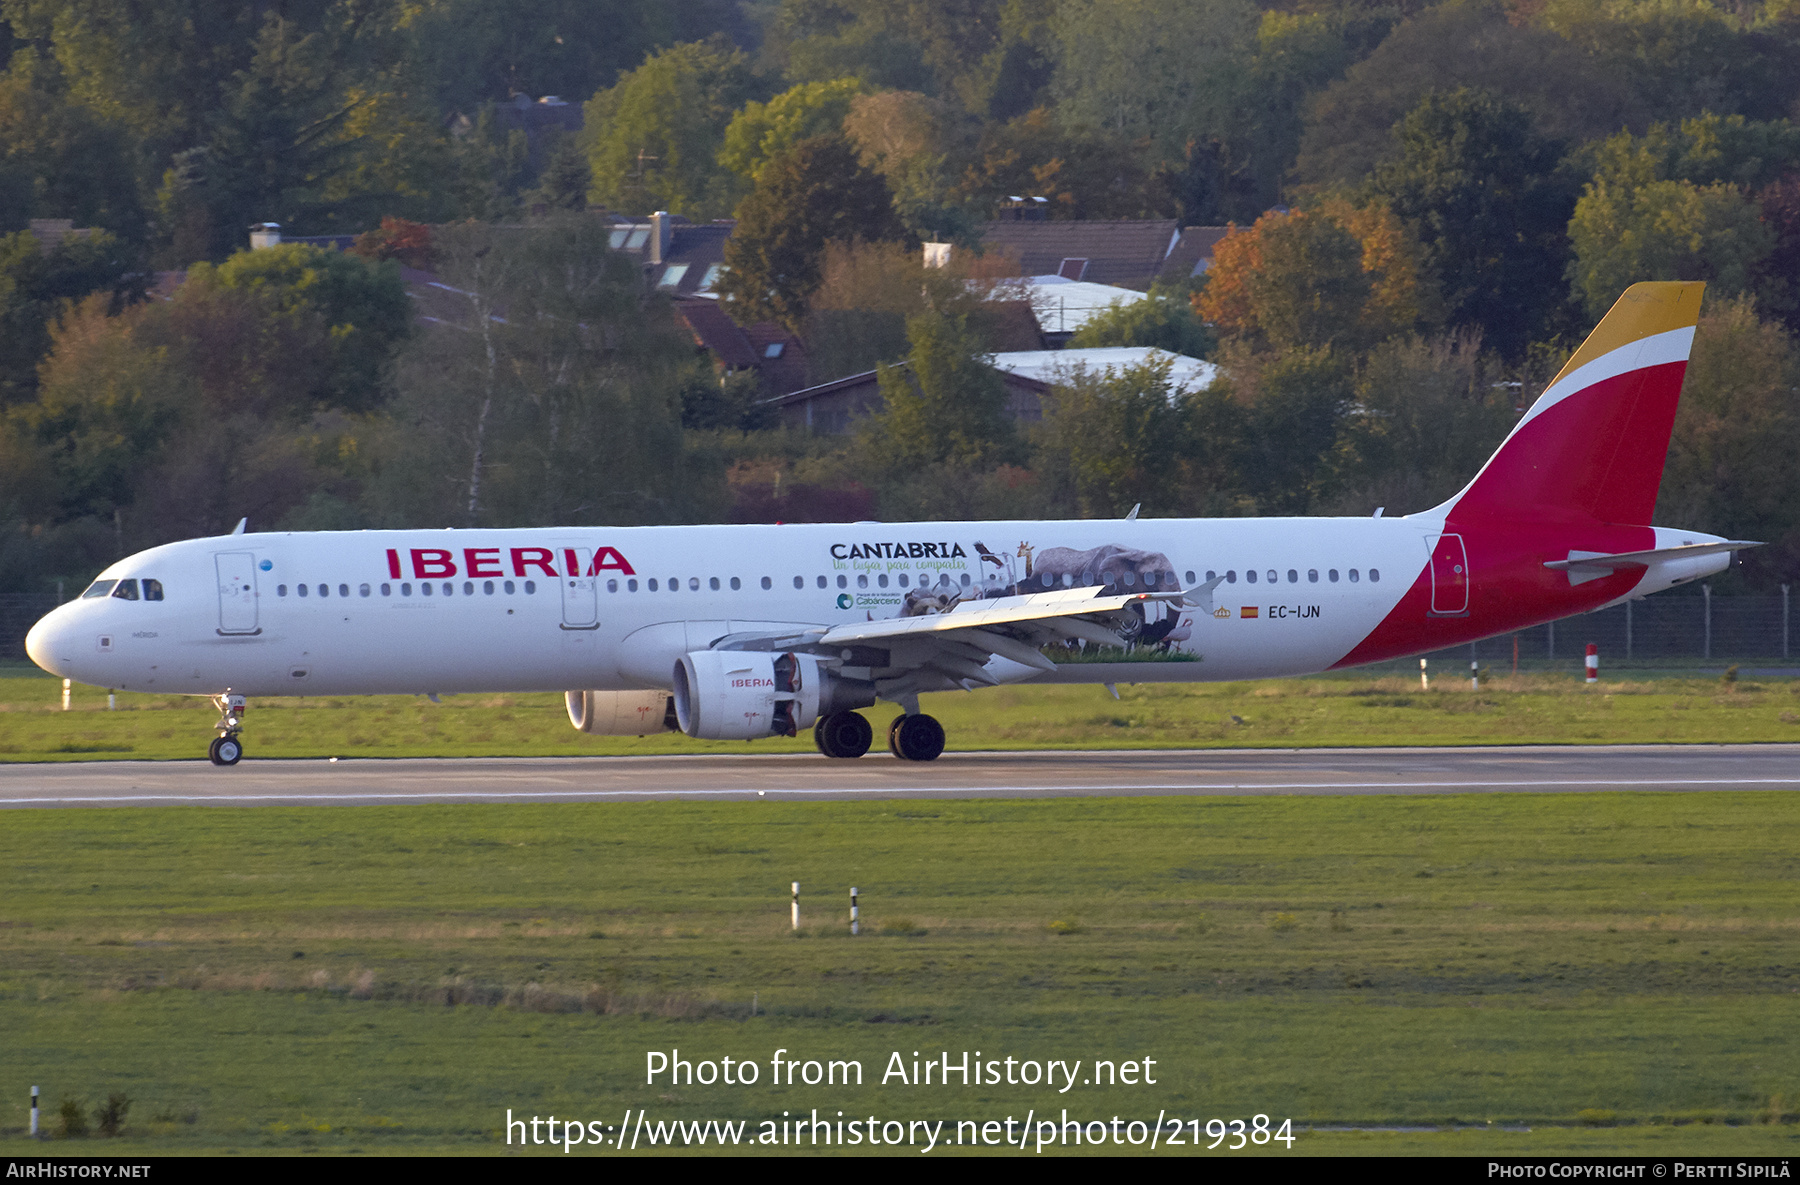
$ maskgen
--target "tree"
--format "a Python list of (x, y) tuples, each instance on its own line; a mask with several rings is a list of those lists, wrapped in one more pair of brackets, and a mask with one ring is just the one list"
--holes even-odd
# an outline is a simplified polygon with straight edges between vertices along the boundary
[(903, 360), (911, 349), (906, 328), (910, 320), (930, 311), (949, 316), (968, 326), (984, 353), (998, 349), (1009, 298), (1024, 299), (1006, 279), (985, 275), (992, 261), (957, 251), (946, 266), (926, 268), (920, 252), (901, 243), (828, 242), (821, 267), (821, 282), (809, 301), (804, 337), (807, 342), (810, 381), (823, 382)]
[(767, 103), (747, 102), (726, 127), (719, 155), (720, 163), (752, 185), (769, 162), (807, 138), (841, 133), (853, 101), (864, 88), (858, 79), (839, 79), (827, 82), (802, 83), (770, 99)]
[[(1782, 175), (1800, 165), (1800, 130), (1785, 121), (1764, 123), (1709, 114), (1675, 124), (1654, 124), (1641, 135), (1621, 132), (1593, 148), (1594, 175), (1576, 206), (1568, 231), (1576, 254), (1567, 272), (1577, 294), (1594, 316), (1600, 315), (1629, 283), (1644, 279), (1704, 279), (1713, 283), (1719, 296), (1744, 291), (1770, 272), (1764, 260), (1776, 246), (1779, 217), (1765, 222), (1762, 208), (1749, 194), (1773, 185)], [(1779, 277), (1772, 277), (1766, 292), (1780, 306), (1784, 289)]]
[(1047, 197), (1052, 219), (1125, 218), (1166, 216), (1171, 204), (1164, 188), (1152, 184), (1145, 143), (1128, 141), (1119, 135), (1071, 128), (1057, 121), (1048, 109), (1037, 108), (1003, 125), (990, 125), (983, 130), (969, 166), (953, 192), (954, 198), (986, 214), (1003, 197), (1026, 194)]
[(1233, 323), (1225, 320), (1224, 296), (1235, 285), (1222, 285), (1216, 299), (1210, 286), (1200, 297), (1202, 314), (1231, 330), (1258, 332), (1277, 348), (1339, 347), (1353, 349), (1364, 342), (1363, 311), (1374, 288), (1362, 266), (1362, 245), (1341, 225), (1320, 215), (1300, 211), (1290, 215), (1267, 215), (1256, 224), (1258, 267), (1243, 278), (1241, 288), (1246, 308)]
[(526, 228), (457, 223), (436, 235), (440, 275), (463, 296), (463, 314), (456, 323), (430, 326), (405, 350), (399, 362), (390, 425), (377, 447), (380, 468), (368, 504), (376, 522), (443, 525), (676, 522), (717, 516), (723, 487), (682, 445), (682, 388), (695, 374), (691, 341), (683, 341), (661, 304), (645, 301), (632, 260), (609, 247), (607, 225), (591, 217), (565, 213)]
[(1205, 287), (1193, 297), (1194, 307), (1205, 322), (1256, 345), (1330, 347), (1357, 351), (1396, 332), (1411, 330), (1433, 319), (1437, 296), (1421, 274), (1417, 246), (1389, 209), (1380, 206), (1354, 207), (1343, 201), (1328, 201), (1313, 210), (1265, 214), (1249, 231), (1233, 231), (1217, 244)]
[(1088, 319), (1067, 343), (1070, 348), (1108, 347), (1153, 347), (1175, 354), (1204, 359), (1217, 344), (1214, 335), (1202, 324), (1185, 295), (1159, 292), (1153, 289), (1148, 299), (1119, 304)]
[(559, 137), (546, 160), (539, 179), (539, 184), (530, 199), (554, 210), (578, 211), (585, 209), (592, 182), (592, 170), (579, 146), (570, 137)]
[(519, 95), (586, 96), (611, 85), (655, 50), (682, 41), (692, 41), (727, 25), (732, 16), (728, 0), (686, 0), (676, 5), (652, 0), (424, 0), (408, 7), (406, 25), (410, 37), (406, 57), (410, 73), (428, 85), (436, 108), (474, 113), (483, 104)]
[(1334, 476), (1332, 460), (1345, 414), (1354, 400), (1353, 371), (1348, 358), (1329, 349), (1301, 347), (1262, 357), (1252, 355), (1239, 343), (1225, 351), (1222, 369), (1227, 377), (1216, 385), (1242, 408), (1239, 444), (1235, 450), (1238, 487), (1251, 498), (1259, 514), (1306, 514), (1328, 493)]
[(1771, 37), (1766, 30), (1753, 29), (1739, 12), (1709, 3), (1616, 4), (1598, 0), (1547, 0), (1537, 20), (1592, 57), (1595, 62), (1628, 80), (1653, 118), (1676, 119), (1709, 111), (1769, 119), (1783, 117), (1796, 95), (1796, 46), (1791, 37)]
[(1800, 352), (1779, 325), (1760, 320), (1749, 298), (1715, 300), (1710, 294), (1697, 329), (1657, 503), (1658, 521), (1674, 521), (1730, 538), (1768, 540), (1771, 546), (1746, 553), (1745, 574), (1759, 582), (1800, 576), (1800, 517), (1791, 494), (1800, 473), (1800, 420), (1793, 394), (1800, 382)]
[(320, 318), (326, 330), (328, 367), (322, 384), (313, 397), (319, 402), (352, 411), (369, 411), (383, 400), (394, 351), (411, 334), (413, 310), (396, 264), (296, 243), (285, 243), (271, 248), (239, 252), (216, 268), (203, 264), (191, 269), (186, 286), (202, 293), (213, 287), (266, 293), (280, 314), (310, 313)]
[(34, 235), (23, 231), (0, 237), (0, 406), (31, 400), (37, 389), (39, 363), (50, 349), (52, 323), (64, 305), (97, 293), (104, 294), (108, 310), (115, 313), (143, 294), (143, 276), (136, 259), (119, 240), (105, 234), (67, 239), (45, 252)]
[[(302, 33), (299, 28), (271, 12), (263, 24), (252, 60), (233, 75), (220, 106), (211, 113), (202, 144), (179, 154), (165, 176), (157, 200), (168, 243), (167, 263), (179, 267), (193, 261), (192, 251), (219, 260), (241, 244), (244, 228), (253, 222), (274, 221), (294, 234), (329, 230), (345, 203), (328, 198), (325, 191), (332, 174), (349, 167), (356, 139), (344, 133), (350, 116), (367, 97), (346, 95), (329, 40), (318, 33)], [(394, 195), (384, 193), (378, 200), (390, 205)]]
[(1060, 119), (1080, 128), (1103, 128), (1122, 140), (1148, 139), (1161, 159), (1178, 159), (1193, 126), (1216, 126), (1227, 103), (1225, 81), (1251, 57), (1260, 18), (1256, 5), (1244, 0), (1071, 0), (1060, 6), (1054, 23), (1056, 72), (1051, 85)]
[(1448, 324), (1459, 329), (1479, 328), (1486, 343), (1506, 357), (1517, 357), (1530, 341), (1546, 336), (1559, 305), (1559, 282), (1569, 259), (1566, 230), (1575, 205), (1575, 189), (1560, 171), (1561, 146), (1538, 136), (1524, 107), (1491, 95), (1460, 88), (1451, 92), (1432, 92), (1394, 129), (1399, 153), (1377, 169), (1370, 188), (1414, 229), (1423, 246), (1423, 261), (1439, 280)]
[(1400, 24), (1376, 49), (1318, 95), (1309, 106), (1294, 173), (1306, 185), (1356, 185), (1397, 149), (1391, 130), (1430, 93), (1465, 87), (1508, 99), (1529, 111), (1542, 136), (1574, 145), (1609, 135), (1624, 127), (1642, 128), (1649, 118), (1631, 82), (1553, 32), (1509, 21), (1507, 7), (1478, 0), (1452, 0), (1426, 9)]
[(1181, 403), (1170, 387), (1171, 359), (1165, 358), (1122, 369), (1093, 371), (1079, 366), (1061, 378), (1044, 398), (1044, 419), (1039, 441), (1040, 467), (1062, 477), (1074, 507), (1082, 517), (1118, 518), (1137, 503), (1172, 509), (1178, 499), (1175, 490), (1187, 441)]
[(1630, 284), (1642, 280), (1708, 280), (1721, 297), (1747, 289), (1759, 264), (1774, 246), (1774, 235), (1760, 219), (1759, 210), (1734, 187), (1720, 183), (1700, 187), (1689, 181), (1658, 180), (1634, 186), (1596, 177), (1577, 204), (1569, 232), (1574, 251), (1569, 275), (1589, 314), (1598, 319)]
[(942, 465), (965, 470), (991, 467), (1011, 458), (1016, 448), (1016, 436), (1006, 412), (1006, 392), (997, 372), (988, 364), (979, 335), (964, 318), (929, 312), (913, 317), (906, 326), (911, 350), (907, 366), (880, 366), (878, 374), (884, 408), (864, 427), (860, 443), (873, 471), (904, 478), (911, 471)]
[(907, 237), (883, 180), (857, 162), (855, 153), (841, 136), (805, 140), (769, 164), (739, 211), (739, 224), (726, 248), (727, 271), (716, 289), (740, 322), (771, 318), (797, 331), (820, 279), (824, 252), (828, 243), (902, 241)]
[(845, 133), (857, 149), (859, 161), (882, 176), (893, 194), (896, 211), (911, 233), (925, 241), (954, 242), (973, 249), (979, 241), (979, 223), (984, 219), (955, 193), (955, 178), (968, 149), (947, 104), (915, 92), (891, 91), (854, 96), (843, 124)]
[(948, 101), (973, 116), (1007, 119), (1033, 106), (1049, 75), (1049, 24), (1058, 0), (788, 0), (780, 0), (765, 31), (765, 43), (790, 79), (814, 81), (856, 76), (877, 87), (921, 92)]
[(1332, 512), (1365, 514), (1378, 505), (1397, 515), (1431, 508), (1453, 495), (1486, 460), (1518, 420), (1511, 387), (1495, 383), (1499, 373), (1482, 353), (1479, 334), (1466, 332), (1428, 337), (1412, 335), (1394, 337), (1371, 348), (1355, 380), (1354, 406), (1343, 420), (1331, 463), (1333, 492), (1325, 500)]
[(734, 112), (757, 93), (748, 58), (721, 38), (672, 46), (653, 55), (587, 103), (584, 111), (593, 181), (590, 201), (631, 211), (670, 210), (697, 220), (728, 215), (742, 189), (735, 176), (717, 162), (725, 130)]
[(144, 212), (137, 189), (136, 160), (127, 128), (70, 99), (59, 68), (30, 50), (23, 50), (12, 56), (11, 68), (0, 79), (0, 234), (24, 229), (31, 218), (68, 218), (78, 226), (104, 228), (126, 243), (141, 246), (146, 231)]

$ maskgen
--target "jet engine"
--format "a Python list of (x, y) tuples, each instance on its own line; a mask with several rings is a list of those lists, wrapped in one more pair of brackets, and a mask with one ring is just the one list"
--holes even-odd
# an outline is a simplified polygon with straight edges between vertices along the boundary
[(795, 736), (801, 728), (809, 728), (824, 714), (870, 706), (876, 701), (873, 683), (845, 679), (816, 655), (724, 650), (705, 650), (685, 654), (673, 667), (674, 709), (679, 728), (691, 737), (707, 739), (751, 739), (776, 735)]
[(578, 730), (592, 735), (642, 736), (671, 731), (676, 727), (668, 693), (661, 691), (607, 691), (589, 690), (565, 692), (566, 704), (571, 724)]

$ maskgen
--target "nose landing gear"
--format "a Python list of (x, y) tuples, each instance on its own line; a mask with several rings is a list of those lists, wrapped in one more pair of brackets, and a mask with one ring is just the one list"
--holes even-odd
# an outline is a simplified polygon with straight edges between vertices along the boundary
[(227, 693), (214, 697), (214, 702), (220, 711), (220, 718), (215, 727), (219, 734), (209, 746), (209, 758), (215, 766), (232, 766), (238, 763), (243, 754), (243, 747), (240, 737), (243, 716), (246, 710), (245, 696)]

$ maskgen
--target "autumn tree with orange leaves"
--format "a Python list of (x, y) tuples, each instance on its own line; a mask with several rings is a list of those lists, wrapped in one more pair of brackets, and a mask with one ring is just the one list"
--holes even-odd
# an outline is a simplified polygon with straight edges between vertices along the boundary
[(1435, 287), (1422, 270), (1417, 242), (1385, 205), (1358, 207), (1337, 199), (1310, 210), (1266, 213), (1249, 229), (1236, 228), (1216, 245), (1206, 287), (1192, 298), (1197, 313), (1225, 335), (1240, 338), (1255, 347), (1295, 348), (1306, 347), (1358, 351), (1395, 334), (1431, 326), (1439, 318)]

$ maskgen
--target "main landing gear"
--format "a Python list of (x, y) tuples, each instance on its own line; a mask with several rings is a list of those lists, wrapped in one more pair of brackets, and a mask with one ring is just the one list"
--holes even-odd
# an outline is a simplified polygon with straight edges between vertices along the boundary
[[(854, 711), (840, 711), (820, 718), (813, 729), (815, 742), (821, 754), (833, 758), (855, 758), (863, 756), (872, 746), (873, 729), (865, 717)], [(916, 713), (895, 717), (888, 728), (887, 741), (889, 751), (897, 758), (912, 761), (932, 761), (941, 754), (945, 746), (945, 733), (940, 723), (930, 716)]]
[(815, 743), (822, 754), (832, 758), (859, 758), (868, 751), (873, 741), (873, 729), (864, 716), (854, 711), (840, 711), (821, 717), (814, 726)]
[(888, 731), (888, 748), (894, 756), (905, 760), (925, 762), (934, 760), (943, 752), (945, 745), (945, 731), (934, 717), (922, 714), (909, 714), (897, 717), (891, 722)]
[(220, 718), (215, 727), (219, 735), (210, 743), (209, 758), (215, 766), (232, 766), (238, 763), (244, 753), (240, 736), (243, 716), (246, 710), (245, 696), (227, 693), (214, 697), (214, 701), (220, 712)]

